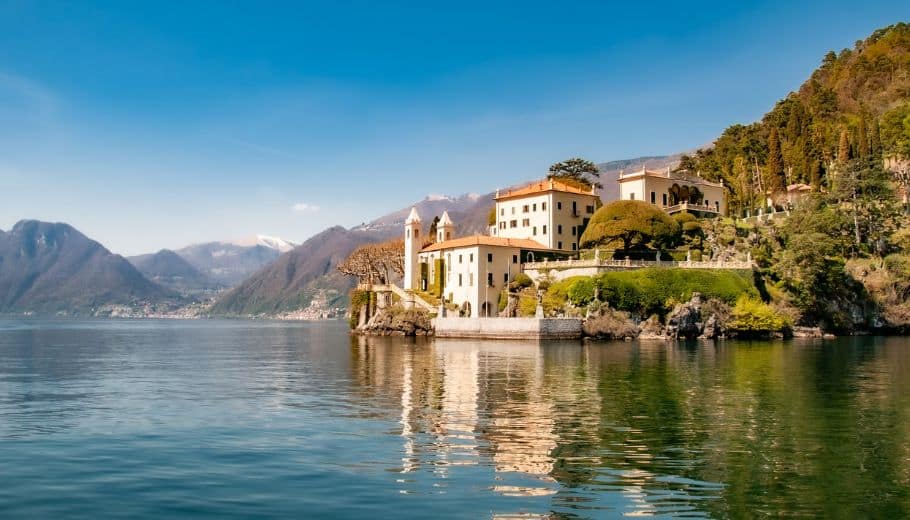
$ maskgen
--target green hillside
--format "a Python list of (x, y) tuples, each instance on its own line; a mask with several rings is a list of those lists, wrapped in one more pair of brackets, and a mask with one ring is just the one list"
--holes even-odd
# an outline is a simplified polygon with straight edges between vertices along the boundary
[(724, 180), (731, 189), (731, 207), (735, 212), (763, 206), (766, 194), (780, 194), (789, 184), (804, 183), (821, 189), (830, 186), (838, 165), (850, 159), (879, 158), (891, 156), (910, 156), (910, 24), (900, 23), (876, 31), (865, 40), (857, 41), (853, 48), (827, 54), (820, 65), (796, 92), (790, 93), (759, 121), (751, 124), (735, 124), (726, 129), (711, 147), (683, 157), (680, 168), (699, 171), (710, 180)]

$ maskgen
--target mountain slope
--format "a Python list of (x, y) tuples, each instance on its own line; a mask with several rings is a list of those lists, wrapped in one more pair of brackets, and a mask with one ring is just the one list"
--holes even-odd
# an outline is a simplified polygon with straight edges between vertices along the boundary
[(66, 224), (34, 221), (20, 221), (7, 233), (0, 234), (0, 312), (21, 312), (52, 313), (60, 311), (72, 313), (88, 313), (101, 305), (152, 303), (176, 298), (175, 294), (151, 282), (122, 257), (112, 253), (102, 246)]
[(699, 150), (691, 157), (683, 157), (681, 163), (683, 168), (700, 171), (709, 180), (724, 180), (731, 190), (730, 203), (735, 212), (763, 205), (767, 194), (780, 194), (790, 184), (805, 183), (821, 189), (827, 187), (836, 175), (838, 166), (851, 159), (879, 159), (904, 153), (910, 148), (910, 127), (904, 122), (910, 115), (910, 24), (900, 23), (876, 31), (866, 39), (857, 42), (853, 48), (826, 54), (819, 66), (799, 88), (782, 99), (757, 123), (732, 125), (722, 133), (710, 148)]
[(214, 242), (191, 245), (175, 251), (181, 257), (196, 269), (212, 280), (226, 287), (234, 287), (253, 273), (276, 259), (282, 253), (279, 249), (263, 245), (257, 242), (253, 245), (239, 245), (228, 242)]
[(383, 235), (366, 231), (350, 230), (337, 226), (321, 232), (252, 275), (245, 281), (222, 296), (210, 310), (213, 315), (245, 315), (272, 314), (306, 307), (317, 293), (324, 293), (329, 305), (343, 304), (354, 284), (354, 280), (341, 275), (336, 268), (356, 247), (362, 244), (381, 240)]
[(156, 253), (131, 257), (127, 259), (146, 277), (152, 281), (170, 289), (187, 294), (222, 288), (223, 286), (198, 270), (182, 257), (173, 251), (164, 249)]

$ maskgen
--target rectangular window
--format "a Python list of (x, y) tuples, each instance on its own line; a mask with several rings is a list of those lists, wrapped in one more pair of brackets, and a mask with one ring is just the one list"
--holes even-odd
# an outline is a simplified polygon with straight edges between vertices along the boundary
[(513, 255), (512, 259), (512, 263), (515, 264), (519, 263), (518, 262), (518, 255)]
[(528, 219), (523, 219), (522, 222), (522, 226), (525, 227), (526, 227), (530, 226), (530, 220)]
[(541, 205), (541, 209), (544, 211), (548, 210), (547, 209), (547, 203), (545, 202), (544, 201)]
[(489, 262), (493, 262), (493, 255), (492, 253), (488, 253), (487, 256), (487, 261)]
[(503, 221), (499, 223), (499, 228), (501, 229), (505, 229), (506, 227), (506, 223), (507, 222)]
[(537, 235), (537, 228), (535, 225), (532, 229), (532, 235)]
[(635, 200), (635, 193), (633, 192), (634, 193), (630, 193), (629, 201), (630, 200)]
[(514, 215), (516, 211), (516, 209), (517, 208), (513, 207), (511, 209), (511, 214), (513, 214)]
[(493, 273), (489, 272), (491, 273), (487, 273), (487, 285), (488, 287), (492, 287), (494, 286)]
[(527, 205), (523, 205), (522, 211), (524, 212), (522, 213), (528, 213), (529, 211), (529, 206)]
[(472, 287), (474, 286), (474, 277), (473, 273), (469, 273), (469, 286)]
[(577, 244), (573, 242), (572, 245), (572, 249), (574, 252), (577, 248)]
[(510, 223), (510, 228), (516, 228), (517, 226), (517, 220), (511, 220)]
[(563, 202), (559, 201), (557, 203), (557, 210), (561, 210), (562, 208), (562, 203)]
[(460, 272), (458, 275), (458, 285), (460, 288), (463, 284), (463, 280), (462, 276), (463, 276)]
[(563, 228), (561, 224), (560, 223), (557, 227), (557, 234), (560, 235), (563, 233)]
[(572, 226), (571, 228), (571, 232), (572, 236), (576, 236), (576, 226)]
[(656, 192), (652, 191), (650, 193), (650, 200), (651, 204), (656, 204)]
[(459, 264), (463, 263), (463, 255), (459, 255), (458, 258), (458, 262)]
[(542, 227), (542, 234), (545, 235), (547, 234), (547, 227), (548, 226), (544, 225)]
[(469, 262), (472, 263), (473, 263), (473, 253), (469, 254)]
[(501, 208), (500, 211), (500, 216), (504, 216), (505, 214), (505, 208)]
[(508, 273), (504, 273), (503, 278), (503, 282), (504, 284), (508, 284), (509, 280), (509, 275)]
[(557, 244), (557, 249), (561, 249), (563, 248), (563, 244), (560, 240)]
[(535, 202), (532, 206), (532, 211), (537, 211), (537, 205)]
[(663, 194), (662, 195), (662, 202), (663, 206), (667, 206), (668, 198), (667, 194), (665, 193)]
[(447, 272), (451, 272), (451, 254), (447, 254), (447, 258), (446, 263)]
[(594, 206), (592, 205), (587, 205), (586, 208), (586, 213), (589, 214), (593, 214), (594, 212)]

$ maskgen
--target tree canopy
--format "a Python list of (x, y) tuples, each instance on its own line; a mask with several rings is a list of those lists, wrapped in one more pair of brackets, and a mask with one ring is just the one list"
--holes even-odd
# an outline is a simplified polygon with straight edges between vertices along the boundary
[(604, 187), (598, 182), (599, 176), (599, 170), (594, 162), (580, 158), (571, 158), (564, 161), (555, 163), (549, 167), (548, 179), (557, 179), (588, 188), (592, 186), (599, 188)]
[(709, 146), (681, 159), (680, 168), (699, 172), (710, 181), (723, 180), (730, 190), (729, 204), (734, 213), (763, 206), (768, 194), (778, 201), (787, 184), (806, 183), (821, 191), (829, 189), (840, 167), (854, 159), (881, 161), (883, 157), (910, 157), (910, 24), (899, 23), (876, 31), (850, 49), (828, 53), (817, 68), (799, 89), (778, 102), (760, 121), (746, 125), (737, 124), (729, 127)]
[(345, 275), (356, 276), (361, 283), (370, 283), (383, 284), (391, 282), (393, 276), (399, 277), (404, 275), (404, 241), (399, 239), (379, 243), (361, 245), (354, 250), (345, 261), (338, 265), (338, 271)]
[(591, 247), (603, 245), (621, 245), (624, 250), (635, 248), (655, 248), (659, 249), (675, 245), (680, 239), (681, 228), (679, 223), (657, 207), (642, 201), (620, 200), (606, 205), (599, 209), (592, 217), (580, 240), (581, 247)]

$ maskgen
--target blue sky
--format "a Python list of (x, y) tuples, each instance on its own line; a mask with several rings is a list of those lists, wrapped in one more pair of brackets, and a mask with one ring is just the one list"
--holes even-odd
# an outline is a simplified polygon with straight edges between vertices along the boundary
[(68, 222), (120, 254), (133, 254), (261, 233), (300, 241), (331, 225), (354, 226), (434, 193), (484, 192), (544, 175), (549, 164), (574, 155), (602, 161), (687, 150), (709, 142), (731, 123), (753, 121), (807, 77), (826, 51), (850, 46), (877, 28), (910, 18), (910, 2), (659, 2), (454, 2), (446, 6), (429, 2), (85, 2), (0, 1), (0, 230), (25, 217)]

